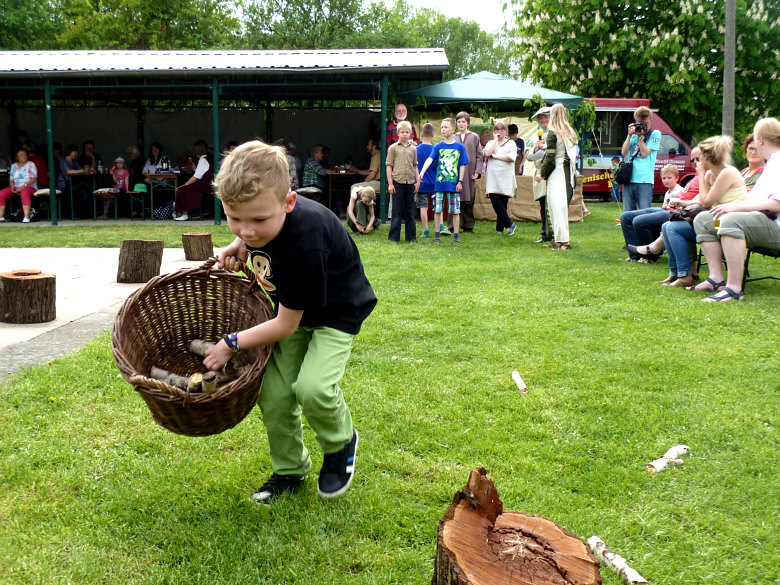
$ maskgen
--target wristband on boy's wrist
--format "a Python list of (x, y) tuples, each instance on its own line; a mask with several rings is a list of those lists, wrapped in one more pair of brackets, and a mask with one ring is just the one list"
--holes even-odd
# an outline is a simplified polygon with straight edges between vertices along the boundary
[(235, 353), (242, 351), (238, 344), (237, 337), (237, 333), (232, 333), (224, 334), (222, 338), (228, 347)]

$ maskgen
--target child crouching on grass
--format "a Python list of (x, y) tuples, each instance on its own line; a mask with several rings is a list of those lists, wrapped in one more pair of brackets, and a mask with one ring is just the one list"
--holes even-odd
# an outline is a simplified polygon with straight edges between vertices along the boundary
[(370, 186), (366, 186), (359, 189), (350, 195), (350, 199), (347, 211), (347, 226), (354, 232), (360, 234), (367, 234), (379, 228), (380, 223), (378, 219), (375, 215), (375, 205), (376, 193), (374, 188)]
[(378, 301), (362, 266), (357, 248), (338, 218), (323, 205), (289, 192), (289, 169), (284, 150), (255, 141), (242, 144), (226, 157), (215, 181), (230, 228), (237, 238), (219, 256), (219, 267), (237, 271), (247, 259), (258, 280), (275, 302), (276, 317), (244, 331), (228, 332), (219, 343), (209, 350), (203, 364), (213, 371), (223, 368), (234, 352), (275, 342), (265, 373), (259, 401), (268, 438), (273, 474), (251, 497), (255, 502), (267, 504), (277, 496), (300, 488), (312, 465), (309, 453), (303, 443), (301, 413), (306, 417), (325, 456), (318, 480), (318, 494), (325, 499), (342, 495), (352, 483), (358, 435), (339, 385), (357, 332)]

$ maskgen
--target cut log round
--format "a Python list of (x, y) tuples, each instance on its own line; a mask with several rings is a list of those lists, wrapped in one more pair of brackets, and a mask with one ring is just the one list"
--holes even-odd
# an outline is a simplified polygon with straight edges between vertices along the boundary
[(160, 274), (164, 245), (164, 241), (138, 240), (123, 240), (121, 246), (119, 256), (117, 279), (117, 283), (143, 283)]
[(38, 270), (15, 270), (10, 272), (0, 273), (0, 320), (7, 323), (26, 324), (48, 322), (56, 319), (56, 275), (42, 273)]
[(185, 259), (189, 261), (203, 261), (208, 259), (214, 255), (212, 239), (211, 233), (184, 233), (182, 236), (182, 241), (185, 254)]
[(597, 561), (586, 543), (554, 522), (541, 516), (516, 512), (503, 512), (503, 505), (492, 482), (483, 468), (472, 470), (467, 485), (455, 495), (453, 503), (439, 523), (433, 585), (589, 585), (602, 583)]

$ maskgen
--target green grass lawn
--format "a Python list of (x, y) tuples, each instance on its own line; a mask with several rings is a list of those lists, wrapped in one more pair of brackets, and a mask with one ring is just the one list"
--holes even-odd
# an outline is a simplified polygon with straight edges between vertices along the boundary
[[(0, 584), (231, 584), (430, 583), (437, 524), (473, 467), (485, 466), (508, 510), (542, 514), (584, 539), (596, 533), (653, 584), (768, 584), (780, 580), (780, 524), (778, 520), (778, 311), (780, 282), (749, 282), (744, 302), (718, 305), (698, 302), (703, 295), (653, 284), (667, 275), (665, 260), (653, 265), (620, 263), (622, 240), (615, 204), (593, 204), (585, 224), (572, 224), (572, 251), (558, 252), (534, 246), (538, 226), (521, 223), (514, 238), (495, 236), (492, 224), (482, 221), (462, 246), (389, 243), (386, 231), (356, 239), (380, 303), (359, 334), (342, 386), (361, 435), (354, 486), (342, 499), (323, 503), (316, 494), (316, 472), (300, 493), (265, 509), (247, 498), (271, 473), (263, 424), (257, 410), (234, 429), (206, 439), (175, 436), (154, 424), (142, 400), (120, 376), (113, 363), (108, 332), (72, 356), (22, 372), (0, 385)], [(155, 234), (143, 228), (4, 226), (2, 245), (26, 246), (45, 232), (46, 245), (117, 245), (122, 238), (153, 237), (180, 246), (180, 226), (155, 224)], [(692, 448), (683, 466), (650, 476), (644, 466), (679, 442)], [(780, 264), (760, 256), (750, 261), (753, 274), (777, 274)], [(531, 391), (521, 396), (509, 375), (518, 369)], [(308, 426), (304, 434), (318, 469), (322, 458)], [(226, 226), (215, 228), (215, 246), (231, 241)], [(621, 581), (604, 569), (604, 584), (615, 585)]]

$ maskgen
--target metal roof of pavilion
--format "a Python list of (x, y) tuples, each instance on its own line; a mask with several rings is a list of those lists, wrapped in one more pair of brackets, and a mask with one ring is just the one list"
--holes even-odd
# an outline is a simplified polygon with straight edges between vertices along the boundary
[(0, 99), (39, 99), (44, 83), (48, 82), (56, 95), (77, 99), (127, 100), (142, 97), (152, 99), (211, 99), (210, 87), (216, 79), (225, 98), (247, 99), (261, 95), (263, 100), (328, 99), (378, 99), (378, 85), (384, 75), (390, 76), (399, 89), (437, 82), (449, 66), (444, 50), (439, 48), (384, 49), (265, 51), (0, 51)]
[(376, 49), (285, 51), (34, 51), (16, 51), (0, 52), (0, 75), (41, 76), (64, 76), (78, 74), (134, 75), (140, 72), (145, 74), (181, 72), (205, 74), (245, 72), (281, 73), (290, 71), (309, 72), (321, 72), (351, 70), (390, 73), (395, 72), (433, 71), (442, 72), (448, 68), (448, 62), (443, 49)]

